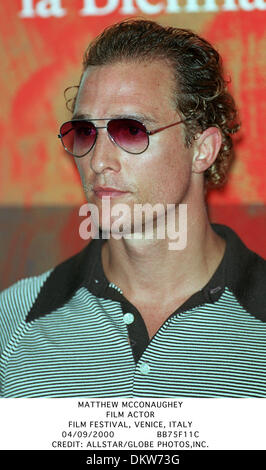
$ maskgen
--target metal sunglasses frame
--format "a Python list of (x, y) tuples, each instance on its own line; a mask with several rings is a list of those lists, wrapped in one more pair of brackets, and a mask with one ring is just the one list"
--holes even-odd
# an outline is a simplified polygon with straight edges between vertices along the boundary
[[(136, 119), (132, 118), (97, 118), (93, 119), (74, 119), (63, 123), (60, 128), (60, 132), (64, 124), (78, 122), (86, 122), (91, 123), (94, 125), (96, 132), (95, 139), (93, 144), (87, 152), (82, 155), (78, 156), (69, 151), (65, 146), (63, 142), (63, 138), (66, 134), (62, 135), (62, 133), (58, 134), (58, 138), (60, 138), (63, 146), (66, 151), (70, 154), (76, 158), (81, 158), (88, 154), (92, 150), (96, 143), (98, 135), (98, 129), (107, 129), (108, 135), (112, 142), (124, 151), (130, 154), (137, 155), (141, 154), (145, 152), (149, 146), (149, 137), (166, 129), (177, 125), (185, 122), (187, 119), (177, 121), (171, 124), (159, 128), (154, 130), (147, 130), (145, 125), (140, 121)], [(134, 121), (144, 126), (146, 134), (147, 134), (148, 138), (147, 146), (143, 151), (139, 152), (131, 152), (127, 150), (117, 143), (108, 130), (108, 126), (109, 122), (113, 121), (117, 121), (119, 120), (129, 120)], [(95, 126), (92, 121), (108, 121), (106, 126)]]

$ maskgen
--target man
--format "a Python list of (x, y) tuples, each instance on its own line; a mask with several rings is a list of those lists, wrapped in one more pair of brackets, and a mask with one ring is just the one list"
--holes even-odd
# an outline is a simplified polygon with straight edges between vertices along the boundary
[[(90, 209), (96, 208), (92, 225), (100, 227), (102, 236), (91, 241), (83, 251), (42, 275), (22, 280), (3, 292), (1, 296), (1, 391), (3, 397), (65, 397), (76, 396), (99, 397), (222, 397), (266, 397), (265, 365), (266, 333), (265, 261), (245, 247), (234, 232), (227, 227), (209, 224), (205, 201), (206, 186), (222, 184), (228, 169), (232, 147), (231, 136), (238, 128), (234, 102), (226, 89), (219, 55), (208, 42), (187, 30), (163, 27), (152, 21), (128, 20), (109, 28), (89, 46), (84, 57), (84, 68), (74, 103), (72, 119), (60, 127), (60, 137), (65, 148), (75, 158)], [(169, 249), (170, 236), (165, 224), (170, 220), (187, 234), (183, 249)], [(137, 205), (159, 209), (138, 220), (134, 211)], [(117, 221), (116, 206), (129, 208)], [(107, 200), (111, 211), (103, 210)], [(180, 210), (187, 207), (186, 215)], [(146, 237), (146, 225), (150, 228)]]

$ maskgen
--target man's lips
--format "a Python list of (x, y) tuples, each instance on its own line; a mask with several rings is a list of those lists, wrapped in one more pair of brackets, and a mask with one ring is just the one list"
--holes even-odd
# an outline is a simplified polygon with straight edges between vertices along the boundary
[(116, 188), (110, 187), (105, 187), (97, 186), (93, 188), (94, 194), (95, 192), (96, 197), (100, 198), (100, 199), (105, 196), (106, 197), (119, 197), (123, 195), (124, 194), (128, 193), (128, 191), (122, 191)]

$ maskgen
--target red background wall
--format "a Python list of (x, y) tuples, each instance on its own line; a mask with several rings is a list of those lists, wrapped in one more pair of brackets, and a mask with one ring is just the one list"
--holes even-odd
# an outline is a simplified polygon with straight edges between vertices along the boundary
[(1, 103), (0, 136), (1, 155), (0, 160), (0, 208), (1, 226), (0, 241), (1, 287), (6, 286), (22, 277), (42, 272), (78, 250), (85, 242), (79, 239), (78, 230), (79, 221), (78, 208), (84, 201), (78, 174), (71, 159), (64, 154), (57, 136), (59, 124), (71, 116), (65, 107), (63, 92), (66, 87), (78, 83), (81, 70), (82, 55), (90, 40), (106, 26), (129, 16), (141, 16), (156, 20), (163, 24), (193, 29), (215, 44), (223, 58), (226, 71), (232, 78), (231, 90), (237, 102), (242, 123), (242, 129), (236, 141), (236, 156), (227, 185), (221, 190), (212, 191), (208, 197), (211, 220), (226, 223), (236, 230), (250, 248), (266, 257), (265, 230), (266, 226), (265, 151), (266, 144), (265, 121), (266, 31), (266, 5), (264, 0), (131, 0), (56, 0), (50, 0), (1, 1), (0, 8)]

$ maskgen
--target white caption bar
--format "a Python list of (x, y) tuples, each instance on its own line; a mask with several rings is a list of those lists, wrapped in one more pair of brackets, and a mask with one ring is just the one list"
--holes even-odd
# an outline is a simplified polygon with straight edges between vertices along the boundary
[(0, 433), (0, 450), (21, 450), (82, 449), (88, 451), (110, 449), (116, 450), (127, 449), (190, 450), (265, 450), (266, 446), (264, 425), (266, 417), (266, 399), (260, 399), (120, 399), (73, 399), (0, 399), (1, 428)]

